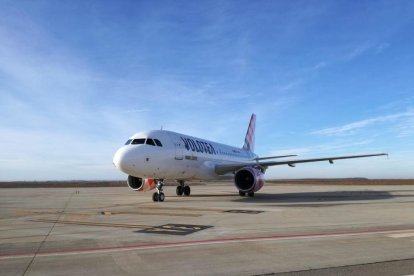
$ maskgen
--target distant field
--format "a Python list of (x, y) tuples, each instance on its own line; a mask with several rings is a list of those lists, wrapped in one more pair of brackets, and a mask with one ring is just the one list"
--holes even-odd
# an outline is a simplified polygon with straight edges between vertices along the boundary
[(297, 184), (320, 185), (414, 185), (414, 179), (377, 179), (355, 178), (351, 178), (347, 179), (301, 179), (293, 180), (295, 179), (281, 180), (267, 180), (267, 183), (278, 184)]
[[(0, 182), (0, 188), (81, 188), (104, 187), (128, 187), (126, 180), (120, 181), (107, 181), (103, 180), (99, 181), (86, 181), (80, 180), (78, 181), (18, 181)], [(178, 184), (173, 180), (166, 180), (165, 183), (166, 186), (174, 186)], [(193, 185), (204, 185), (204, 182), (197, 181), (187, 182)]]
[(90, 187), (123, 187), (127, 186), (126, 181), (18, 181), (14, 182), (0, 182), (0, 188), (57, 188)]
[[(285, 185), (293, 184), (314, 185), (414, 185), (414, 179), (376, 179), (354, 178), (348, 179), (297, 179), (275, 180), (267, 180), (266, 184)], [(127, 187), (126, 181), (18, 181), (14, 182), (0, 182), (0, 188), (72, 188), (105, 187)], [(209, 182), (193, 181), (190, 185), (204, 185)], [(166, 186), (175, 185), (177, 184), (173, 181), (166, 181)], [(221, 181), (211, 181), (214, 183), (228, 183), (232, 181), (225, 182)]]

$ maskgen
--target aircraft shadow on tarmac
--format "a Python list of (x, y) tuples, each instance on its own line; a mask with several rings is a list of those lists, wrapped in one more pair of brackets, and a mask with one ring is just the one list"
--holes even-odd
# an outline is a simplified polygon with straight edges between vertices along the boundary
[[(333, 202), (356, 201), (383, 200), (402, 196), (400, 195), (394, 196), (390, 192), (384, 191), (368, 191), (370, 190), (363, 191), (359, 190), (357, 191), (340, 191), (318, 192), (289, 193), (271, 194), (263, 194), (257, 193), (253, 198), (245, 197), (241, 197), (234, 200), (234, 202), (259, 203), (314, 203)], [(404, 198), (407, 195), (402, 195)]]

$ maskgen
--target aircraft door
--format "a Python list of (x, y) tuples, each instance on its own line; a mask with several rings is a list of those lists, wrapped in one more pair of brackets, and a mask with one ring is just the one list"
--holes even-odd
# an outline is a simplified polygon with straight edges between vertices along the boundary
[(175, 150), (175, 159), (178, 160), (183, 160), (183, 147), (181, 139), (177, 136), (173, 134), (169, 134), (171, 139), (173, 142)]

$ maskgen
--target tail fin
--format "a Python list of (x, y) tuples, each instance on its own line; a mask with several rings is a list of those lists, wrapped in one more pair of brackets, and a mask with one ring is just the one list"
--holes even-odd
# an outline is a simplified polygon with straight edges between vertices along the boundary
[(256, 119), (256, 115), (253, 113), (251, 116), (250, 122), (248, 127), (246, 135), (244, 144), (242, 148), (243, 150), (247, 150), (252, 152), (254, 151), (255, 137), (255, 131)]

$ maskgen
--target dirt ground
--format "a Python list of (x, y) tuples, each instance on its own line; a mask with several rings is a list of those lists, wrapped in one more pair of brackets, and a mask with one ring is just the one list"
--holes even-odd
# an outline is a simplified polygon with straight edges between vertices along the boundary
[[(354, 178), (347, 179), (294, 179), (272, 180), (266, 180), (266, 185), (287, 185), (291, 184), (316, 185), (414, 185), (414, 179), (376, 179)], [(20, 181), (0, 182), (0, 188), (63, 188), (84, 187), (82, 188), (91, 187), (126, 187), (127, 185), (126, 181), (84, 181)], [(191, 185), (204, 185), (209, 182), (195, 181), (190, 181)], [(176, 185), (175, 181), (166, 181), (166, 185), (170, 186)], [(226, 183), (225, 181), (220, 183)]]

